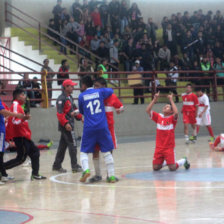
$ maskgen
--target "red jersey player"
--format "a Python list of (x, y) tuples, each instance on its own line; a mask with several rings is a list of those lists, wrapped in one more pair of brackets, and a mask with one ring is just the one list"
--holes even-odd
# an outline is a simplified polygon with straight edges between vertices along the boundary
[(211, 149), (215, 150), (216, 151), (224, 151), (224, 133), (221, 134), (216, 138), (214, 143), (210, 142), (210, 145)]
[(156, 141), (156, 147), (153, 160), (153, 170), (156, 171), (160, 170), (163, 167), (167, 165), (168, 166), (170, 171), (174, 171), (178, 169), (179, 167), (184, 165), (185, 169), (189, 169), (190, 167), (190, 163), (188, 162), (186, 157), (185, 157), (181, 159), (176, 162), (175, 159), (175, 150), (174, 152), (175, 144), (175, 128), (177, 123), (178, 115), (178, 110), (173, 100), (173, 94), (167, 95), (168, 100), (169, 98), (170, 104), (165, 105), (163, 108), (163, 114), (162, 114), (152, 111), (152, 109), (155, 103), (156, 103), (159, 96), (159, 92), (155, 94), (154, 98), (147, 108), (146, 111), (149, 115), (152, 120), (157, 124)]
[[(112, 94), (111, 96), (104, 101), (105, 110), (107, 119), (108, 127), (111, 134), (114, 145), (114, 149), (118, 148), (117, 147), (117, 141), (115, 133), (114, 124), (114, 109), (118, 115), (119, 114), (124, 110), (123, 104), (120, 101), (115, 94)], [(100, 168), (99, 155), (99, 147), (97, 146), (93, 155), (93, 162), (95, 170), (95, 176), (94, 176), (88, 180), (92, 183), (101, 181), (102, 179)], [(96, 79), (94, 83), (94, 88), (102, 88), (107, 87), (107, 84), (105, 79), (101, 77), (101, 78)], [(118, 178), (115, 179), (118, 181)]]
[[(183, 93), (182, 96), (183, 105), (182, 109), (183, 117), (184, 128), (185, 140), (186, 144), (189, 144), (191, 140), (193, 143), (196, 139), (197, 134), (196, 121), (198, 106), (199, 105), (198, 98), (193, 92), (192, 94), (192, 86), (191, 84), (187, 84), (186, 87), (186, 93)], [(193, 130), (193, 134), (189, 139), (188, 131), (188, 126), (190, 123)]]

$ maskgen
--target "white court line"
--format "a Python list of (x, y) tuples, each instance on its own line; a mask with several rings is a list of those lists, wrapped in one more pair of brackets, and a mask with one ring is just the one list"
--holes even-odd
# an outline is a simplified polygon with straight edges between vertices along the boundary
[[(129, 186), (114, 184), (115, 185), (109, 184), (82, 184), (78, 182), (74, 183), (75, 182), (69, 182), (58, 180), (57, 179), (58, 177), (65, 176), (69, 174), (73, 174), (70, 172), (68, 173), (64, 173), (55, 175), (50, 177), (50, 181), (61, 184), (70, 185), (86, 186), (91, 187), (96, 187), (111, 188), (112, 186), (116, 188), (120, 188), (139, 189), (171, 189), (182, 190), (180, 189), (189, 190), (197, 190), (216, 189), (224, 189), (224, 185), (222, 186), (209, 186), (191, 187), (185, 186), (187, 187), (180, 186), (170, 187), (162, 186), (164, 187), (146, 186), (133, 186), (127, 185)], [(115, 169), (117, 170), (121, 169), (136, 168), (146, 168), (150, 167), (151, 168), (153, 166), (131, 166), (127, 167), (119, 167)], [(152, 182), (154, 182), (153, 179)]]

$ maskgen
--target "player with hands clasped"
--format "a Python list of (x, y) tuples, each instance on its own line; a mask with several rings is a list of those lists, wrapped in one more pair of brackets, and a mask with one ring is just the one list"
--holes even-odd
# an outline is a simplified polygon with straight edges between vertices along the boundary
[(180, 166), (184, 166), (186, 170), (190, 168), (190, 164), (186, 157), (183, 158), (175, 162), (175, 150), (174, 152), (175, 144), (175, 128), (177, 123), (178, 117), (178, 110), (173, 100), (173, 94), (168, 95), (167, 97), (171, 103), (165, 105), (162, 110), (163, 113), (158, 113), (152, 110), (153, 106), (157, 101), (159, 97), (160, 92), (155, 94), (154, 98), (151, 102), (146, 109), (146, 111), (149, 115), (152, 120), (157, 124), (156, 141), (156, 146), (153, 161), (153, 171), (157, 171), (164, 167), (164, 166), (168, 166), (170, 171), (176, 171)]

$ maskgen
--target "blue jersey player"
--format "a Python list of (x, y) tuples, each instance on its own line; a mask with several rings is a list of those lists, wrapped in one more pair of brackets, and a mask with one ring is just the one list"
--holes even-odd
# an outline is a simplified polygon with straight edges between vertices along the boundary
[(80, 180), (80, 182), (85, 182), (90, 175), (89, 165), (88, 160), (88, 153), (93, 153), (95, 148), (96, 144), (98, 144), (102, 153), (106, 164), (108, 175), (108, 182), (112, 183), (116, 182), (114, 175), (114, 163), (113, 158), (111, 152), (114, 148), (114, 147), (111, 135), (109, 131), (105, 112), (104, 105), (104, 100), (113, 94), (113, 90), (109, 88), (94, 89), (92, 79), (88, 76), (84, 76), (81, 81), (81, 88), (83, 92), (79, 96), (79, 109), (80, 113), (84, 115), (84, 124), (82, 140), (81, 147), (81, 151), (80, 158), (83, 170), (84, 171)]

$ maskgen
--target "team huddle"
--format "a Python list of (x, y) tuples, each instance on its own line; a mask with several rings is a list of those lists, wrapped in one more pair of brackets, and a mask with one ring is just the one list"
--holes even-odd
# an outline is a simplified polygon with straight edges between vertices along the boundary
[[(111, 88), (107, 88), (107, 83), (105, 79), (101, 77), (94, 80), (89, 76), (84, 76), (81, 80), (81, 92), (78, 99), (78, 108), (74, 103), (72, 96), (73, 89), (76, 83), (69, 79), (65, 80), (62, 85), (63, 89), (62, 93), (57, 100), (57, 115), (61, 136), (52, 170), (60, 172), (68, 172), (62, 166), (66, 150), (68, 148), (71, 161), (72, 173), (83, 172), (79, 182), (86, 182), (90, 176), (89, 161), (88, 154), (93, 153), (93, 163), (95, 171), (95, 175), (89, 179), (90, 183), (101, 181), (102, 177), (100, 166), (100, 151), (104, 159), (107, 171), (107, 177), (106, 179), (108, 183), (114, 183), (119, 180), (115, 175), (113, 152), (117, 147), (114, 125), (114, 110), (118, 114), (124, 111), (123, 105)], [(42, 180), (47, 178), (39, 174), (39, 159), (40, 155), (39, 150), (35, 145), (31, 139), (31, 131), (29, 127), (28, 122), (30, 115), (24, 113), (22, 106), (25, 102), (26, 97), (23, 90), (18, 89), (13, 92), (13, 102), (10, 109), (0, 100), (0, 160), (1, 184), (11, 179), (5, 171), (21, 164), (25, 161), (28, 155), (31, 160), (32, 171), (31, 180)], [(151, 110), (161, 94), (158, 91), (146, 109), (147, 113), (157, 126), (156, 139), (156, 145), (153, 160), (153, 170), (158, 172), (163, 166), (168, 166), (169, 170), (174, 171), (183, 166), (187, 169), (191, 168), (186, 156), (176, 162), (175, 157), (175, 128), (179, 117), (178, 110), (173, 100), (173, 94), (167, 96), (170, 104), (165, 105), (162, 110), (162, 114)], [(212, 149), (219, 150), (224, 150), (224, 134), (222, 134), (215, 140), (211, 124), (210, 106), (208, 96), (204, 93), (202, 89), (196, 89), (196, 94), (193, 93), (191, 84), (186, 85), (186, 93), (182, 94), (183, 106), (181, 112), (183, 115), (184, 131), (186, 144), (195, 143), (199, 132), (200, 126), (206, 126), (210, 135), (210, 144)], [(77, 161), (77, 146), (74, 131), (75, 119), (83, 122), (83, 132), (80, 150), (80, 157), (81, 167)], [(6, 162), (3, 159), (4, 152), (8, 145), (12, 140), (17, 150), (17, 154), (16, 158)], [(194, 133), (189, 137), (188, 127), (190, 123)]]

